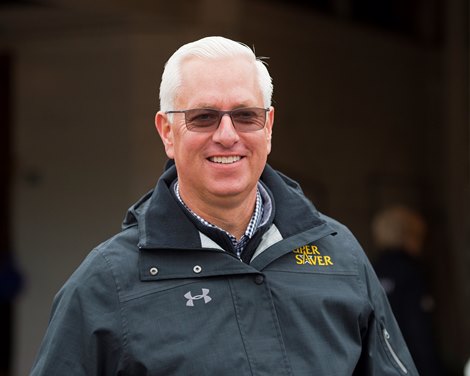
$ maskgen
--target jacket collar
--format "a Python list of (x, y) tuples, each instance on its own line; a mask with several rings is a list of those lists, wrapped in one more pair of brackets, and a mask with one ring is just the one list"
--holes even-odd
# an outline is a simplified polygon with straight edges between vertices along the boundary
[[(137, 225), (139, 230), (139, 248), (179, 249), (195, 249), (201, 247), (201, 240), (199, 232), (171, 193), (170, 186), (177, 176), (176, 167), (172, 164), (168, 164), (166, 170), (159, 179), (154, 190), (148, 193), (133, 206), (129, 210), (123, 224), (123, 228)], [(275, 212), (274, 223), (282, 236), (286, 238), (317, 227), (322, 228), (325, 222), (320, 217), (314, 206), (304, 195), (300, 187), (296, 182), (266, 165), (262, 175), (261, 180), (271, 192), (274, 199), (273, 206)]]
[(274, 204), (275, 212), (274, 223), (279, 230), (283, 238), (286, 238), (294, 235), (322, 225), (325, 223), (310, 200), (306, 198), (299, 184), (295, 181), (267, 165), (264, 170), (261, 179), (271, 192), (274, 199)]

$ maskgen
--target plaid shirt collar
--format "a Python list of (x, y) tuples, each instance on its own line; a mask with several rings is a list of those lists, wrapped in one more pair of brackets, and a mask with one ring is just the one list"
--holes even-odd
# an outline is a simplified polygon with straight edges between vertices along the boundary
[(209, 222), (195, 213), (185, 204), (180, 195), (179, 190), (179, 183), (177, 180), (174, 186), (175, 194), (179, 201), (186, 209), (192, 215), (206, 227), (216, 229), (226, 234), (231, 241), (235, 249), (237, 256), (240, 258), (243, 251), (246, 245), (258, 228), (268, 220), (272, 209), (271, 198), (262, 185), (258, 182), (255, 208), (252, 216), (243, 236), (238, 240), (230, 233)]

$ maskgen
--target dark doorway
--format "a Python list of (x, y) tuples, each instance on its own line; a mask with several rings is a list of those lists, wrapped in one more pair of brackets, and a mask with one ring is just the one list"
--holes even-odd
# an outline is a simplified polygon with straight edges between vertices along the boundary
[(0, 178), (0, 200), (1, 204), (0, 217), (0, 376), (6, 376), (10, 374), (13, 351), (13, 302), (21, 287), (21, 278), (15, 266), (11, 241), (10, 204), (10, 193), (12, 170), (11, 133), (11, 59), (8, 55), (0, 54)]

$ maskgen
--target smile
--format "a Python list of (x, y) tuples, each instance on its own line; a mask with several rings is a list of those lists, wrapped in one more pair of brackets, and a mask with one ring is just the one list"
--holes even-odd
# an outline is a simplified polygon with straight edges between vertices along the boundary
[(213, 156), (215, 157), (211, 157), (208, 159), (212, 162), (222, 164), (231, 164), (241, 160), (241, 156), (226, 156), (228, 157), (220, 156)]

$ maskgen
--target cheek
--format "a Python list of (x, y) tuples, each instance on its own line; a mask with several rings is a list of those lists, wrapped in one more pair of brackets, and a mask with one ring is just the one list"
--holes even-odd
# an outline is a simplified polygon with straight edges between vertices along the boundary
[(201, 151), (205, 142), (202, 134), (185, 132), (181, 132), (175, 135), (173, 147), (174, 149), (174, 157), (181, 160), (185, 160), (190, 161), (195, 159), (195, 154)]

